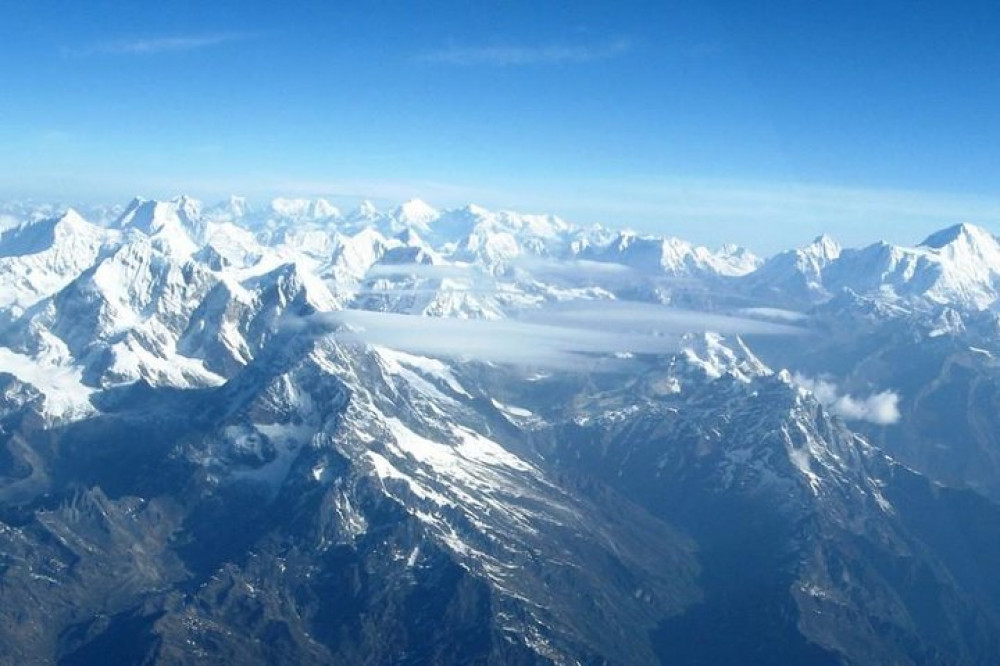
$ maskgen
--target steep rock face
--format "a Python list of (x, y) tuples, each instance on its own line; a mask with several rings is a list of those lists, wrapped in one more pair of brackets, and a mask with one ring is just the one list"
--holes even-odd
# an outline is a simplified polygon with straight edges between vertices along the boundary
[[(969, 493), (955, 493), (934, 503), (935, 487), (925, 479), (899, 466), (825, 414), (816, 402), (781, 375), (746, 379), (730, 372), (707, 383), (665, 382), (660, 373), (652, 373), (624, 391), (599, 396), (600, 415), (565, 425), (552, 435), (553, 453), (565, 468), (598, 476), (658, 517), (686, 531), (698, 543), (704, 601), (686, 613), (664, 622), (653, 636), (660, 658), (688, 663), (726, 663), (754, 651), (756, 663), (986, 663), (985, 654), (997, 654), (996, 576), (982, 571), (998, 544), (993, 532), (1000, 520), (997, 507)], [(956, 540), (943, 552), (939, 549), (944, 533)], [(971, 511), (983, 522), (973, 527), (967, 513)]]
[(121, 246), (84, 272), (59, 292), (38, 304), (8, 330), (7, 334), (19, 349), (36, 356), (48, 349), (56, 350), (54, 361), (67, 365), (75, 362), (83, 367), (88, 383), (95, 385), (131, 382), (139, 379), (183, 385), (216, 381), (196, 362), (185, 362), (181, 359), (171, 368), (177, 339), (194, 310), (217, 279), (195, 263), (175, 261), (155, 248), (151, 242), (141, 239)]
[(970, 487), (994, 499), (1000, 498), (1000, 451), (996, 406), (1000, 397), (997, 359), (1000, 353), (995, 341), (1000, 327), (995, 313), (965, 311), (946, 306), (914, 312), (855, 295), (844, 295), (813, 311), (811, 318), (820, 334), (804, 340), (758, 341), (755, 349), (771, 363), (783, 362), (808, 377), (823, 377), (843, 395), (866, 395), (878, 390), (890, 390), (898, 399), (899, 419), (891, 424), (854, 421), (851, 426), (905, 464), (947, 485)]
[[(30, 442), (40, 457), (22, 462), (39, 475), (32, 495), (20, 497), (6, 552), (22, 554), (2, 576), (32, 598), (3, 640), (26, 659), (57, 659), (86, 664), (111, 645), (126, 660), (152, 658), (167, 664), (186, 655), (265, 662), (330, 663), (359, 658), (401, 661), (564, 662), (605, 658), (620, 663), (651, 663), (656, 660), (644, 636), (660, 621), (698, 598), (691, 542), (610, 491), (589, 499), (559, 486), (511, 425), (464, 390), (445, 365), (384, 350), (350, 349), (326, 342), (313, 345), (278, 335), (258, 354), (256, 362), (222, 387), (176, 391), (135, 386), (104, 397), (101, 417), (51, 432), (14, 428), (15, 438), (50, 438), (54, 446)], [(51, 534), (70, 550), (35, 550)], [(74, 611), (39, 620), (53, 603)], [(115, 571), (133, 582), (112, 590)], [(83, 499), (60, 489), (88, 488)]]

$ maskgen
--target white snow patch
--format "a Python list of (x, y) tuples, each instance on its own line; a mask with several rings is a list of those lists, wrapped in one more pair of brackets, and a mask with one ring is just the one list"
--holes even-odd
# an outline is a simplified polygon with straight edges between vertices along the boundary
[(491, 398), (492, 405), (505, 414), (512, 417), (519, 418), (530, 418), (535, 416), (533, 412), (524, 408), (505, 404)]
[(81, 418), (96, 412), (89, 399), (95, 390), (84, 385), (82, 381), (82, 368), (48, 364), (15, 352), (7, 348), (0, 347), (0, 371), (9, 372), (20, 380), (32, 385), (44, 395), (44, 408), (47, 415), (58, 418), (73, 419)]

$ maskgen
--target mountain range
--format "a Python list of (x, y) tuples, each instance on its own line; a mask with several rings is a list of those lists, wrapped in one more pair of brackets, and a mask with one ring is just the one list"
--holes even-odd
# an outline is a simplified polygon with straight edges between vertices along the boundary
[(982, 228), (957, 224), (914, 245), (843, 248), (828, 236), (764, 259), (734, 245), (712, 250), (678, 239), (474, 206), (442, 211), (416, 199), (384, 212), (368, 202), (345, 214), (325, 200), (282, 198), (260, 207), (236, 196), (214, 207), (183, 197), (80, 211), (12, 202), (0, 208), (0, 651), (12, 663), (477, 664), (992, 664), (1000, 662), (1000, 266), (1000, 240)]

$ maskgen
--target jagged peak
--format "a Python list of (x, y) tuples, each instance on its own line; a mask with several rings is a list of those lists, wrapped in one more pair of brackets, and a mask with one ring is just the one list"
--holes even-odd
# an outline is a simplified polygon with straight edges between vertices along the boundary
[(622, 229), (613, 240), (611, 244), (619, 250), (625, 250), (639, 239), (640, 237), (636, 232), (630, 229)]
[(314, 219), (331, 218), (341, 217), (341, 211), (335, 206), (327, 200), (323, 198), (317, 198), (313, 203), (310, 211)]
[(739, 336), (728, 338), (712, 332), (688, 334), (681, 339), (681, 356), (690, 364), (701, 369), (709, 378), (716, 378), (727, 374), (745, 382), (754, 377), (772, 375), (773, 371), (764, 364), (747, 346)]
[(814, 239), (810, 244), (803, 248), (802, 252), (830, 261), (838, 259), (842, 252), (842, 246), (834, 239), (826, 234), (821, 234)]
[(356, 208), (349, 214), (349, 219), (357, 221), (371, 221), (377, 219), (381, 216), (381, 212), (379, 210), (371, 201), (366, 199), (360, 202)]
[(170, 203), (176, 206), (178, 210), (192, 219), (200, 216), (203, 205), (201, 201), (188, 195), (180, 195), (170, 200)]

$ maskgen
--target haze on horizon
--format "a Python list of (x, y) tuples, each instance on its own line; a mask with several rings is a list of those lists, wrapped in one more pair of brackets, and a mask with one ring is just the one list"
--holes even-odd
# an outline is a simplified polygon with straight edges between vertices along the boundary
[(732, 241), (766, 253), (828, 231), (848, 246), (884, 239), (909, 244), (952, 222), (972, 222), (1000, 231), (997, 118), (1000, 6), (988, 2), (946, 3), (747, 3), (719, 1), (580, 3), (571, 8), (525, 3), (382, 2), (350, 7), (311, 2), (292, 7), (258, 3), (5, 3), (0, 33), (0, 80), (5, 100), (0, 113), (0, 197), (122, 203), (135, 194), (165, 198), (184, 192), (212, 201), (234, 192), (258, 199), (277, 195), (326, 196), (342, 205), (367, 197), (385, 205), (418, 196), (442, 208), (474, 202), (490, 207), (554, 213), (580, 224), (599, 222), (680, 236), (709, 246)]

